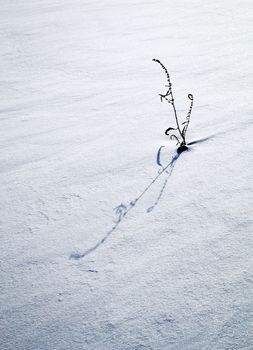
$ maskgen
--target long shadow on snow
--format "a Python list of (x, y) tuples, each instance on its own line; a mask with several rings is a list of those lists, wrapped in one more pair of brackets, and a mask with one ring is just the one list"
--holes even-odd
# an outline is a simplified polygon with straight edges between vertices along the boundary
[[(152, 211), (158, 204), (161, 198), (166, 187), (168, 181), (174, 169), (176, 162), (181, 154), (175, 154), (172, 158), (170, 162), (164, 168), (160, 161), (161, 151), (164, 146), (161, 146), (158, 151), (156, 161), (158, 166), (162, 167), (161, 168), (158, 173), (136, 199), (132, 201), (127, 205), (121, 204), (113, 209), (118, 217), (114, 225), (104, 236), (104, 237), (93, 246), (84, 252), (82, 253), (72, 253), (69, 258), (77, 260), (83, 258), (97, 249), (101, 246), (116, 229), (129, 212), (137, 203), (152, 186), (161, 176), (162, 174), (166, 173), (167, 176), (157, 198), (153, 205), (147, 209), (148, 213)], [(193, 141), (186, 145), (192, 145), (204, 142), (212, 138), (214, 136), (210, 136), (205, 138)]]
[(167, 185), (167, 183), (170, 177), (171, 176), (174, 169), (175, 163), (178, 158), (179, 158), (180, 154), (177, 154), (172, 161), (170, 166), (168, 170), (165, 171), (165, 172), (168, 176), (166, 178), (162, 187), (156, 200), (152, 206), (147, 209), (147, 211), (148, 213), (152, 211), (158, 204), (160, 200)]
[(69, 258), (77, 260), (83, 258), (97, 249), (101, 246), (116, 229), (129, 212), (145, 194), (152, 186), (161, 176), (162, 174), (167, 173), (168, 175), (157, 199), (153, 206), (146, 211), (149, 212), (154, 209), (154, 208), (158, 203), (162, 195), (168, 181), (168, 180), (172, 173), (176, 162), (181, 154), (177, 154), (172, 157), (170, 162), (164, 167), (158, 173), (151, 181), (145, 189), (141, 192), (139, 196), (132, 201), (128, 205), (122, 204), (113, 209), (118, 217), (113, 227), (106, 233), (104, 237), (93, 246), (84, 252), (82, 253), (72, 253)]

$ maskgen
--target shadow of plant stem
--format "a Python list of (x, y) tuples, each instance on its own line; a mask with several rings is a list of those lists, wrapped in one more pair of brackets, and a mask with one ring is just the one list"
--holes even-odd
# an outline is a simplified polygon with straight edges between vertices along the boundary
[[(180, 145), (181, 149), (179, 150), (180, 154), (182, 151), (187, 149), (186, 144), (186, 133), (190, 122), (190, 118), (193, 106), (193, 95), (188, 93), (188, 97), (190, 101), (190, 105), (185, 121), (180, 125), (175, 104), (174, 96), (173, 95), (172, 86), (169, 73), (165, 66), (161, 63), (161, 61), (157, 59), (153, 59), (153, 61), (158, 63), (162, 68), (164, 71), (166, 75), (168, 85), (164, 86), (168, 88), (165, 94), (159, 94), (161, 101), (165, 100), (170, 104), (171, 104), (173, 110), (176, 123), (176, 128), (174, 127), (170, 127), (166, 129), (165, 134), (169, 136), (170, 134), (170, 139), (174, 139), (177, 141), (177, 145)], [(178, 131), (179, 135), (171, 134), (172, 131)]]
[[(121, 203), (121, 204), (114, 208), (114, 211), (117, 216), (113, 226), (104, 236), (104, 237), (93, 246), (82, 253), (73, 253), (70, 255), (70, 259), (78, 260), (85, 257), (99, 248), (117, 228), (129, 212), (145, 194), (160, 177), (164, 172), (170, 175), (172, 171), (168, 172), (169, 169), (173, 168), (177, 159), (179, 158), (180, 154), (177, 154), (172, 157), (172, 160), (160, 171), (158, 173), (150, 182), (142, 192), (133, 200), (126, 204)], [(165, 184), (162, 189), (160, 194), (153, 207), (157, 205), (160, 198), (165, 188), (166, 184)], [(168, 178), (166, 182), (167, 184)]]
[[(158, 204), (162, 196), (167, 185), (168, 181), (171, 176), (177, 159), (179, 158), (180, 154), (178, 153), (173, 157), (171, 163), (170, 161), (170, 166), (165, 172), (167, 175), (166, 180), (165, 178), (164, 183), (154, 204), (147, 209), (147, 213), (150, 213)], [(162, 169), (158, 170), (158, 174), (159, 173), (163, 170), (163, 165), (161, 164), (160, 157), (161, 148), (165, 146), (161, 146), (159, 150), (158, 149), (159, 157), (157, 154), (157, 164), (162, 167)]]

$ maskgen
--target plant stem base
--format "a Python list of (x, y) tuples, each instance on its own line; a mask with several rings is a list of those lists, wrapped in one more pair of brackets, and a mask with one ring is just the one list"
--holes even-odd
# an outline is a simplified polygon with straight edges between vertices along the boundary
[(179, 148), (178, 146), (177, 153), (180, 154), (185, 151), (189, 149), (188, 148), (186, 145), (181, 145)]

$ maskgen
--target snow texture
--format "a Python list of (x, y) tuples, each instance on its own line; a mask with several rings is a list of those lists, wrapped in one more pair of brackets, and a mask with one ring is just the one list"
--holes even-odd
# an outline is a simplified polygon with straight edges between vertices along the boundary
[[(252, 177), (252, 114), (253, 2), (248, 0), (200, 1), (109, 0), (93, 1), (48, 0), (2, 1), (0, 15), (1, 68), (0, 101), (1, 134), (0, 175), (1, 200), (0, 315), (0, 350), (252, 350), (253, 346)], [(175, 101), (181, 122), (185, 119), (189, 106), (188, 93), (194, 94), (194, 105), (188, 133), (189, 150), (178, 155), (175, 144), (163, 132), (173, 124), (173, 113), (168, 104), (160, 102), (159, 95), (165, 88), (166, 80), (163, 72), (152, 58), (160, 59), (170, 72)]]

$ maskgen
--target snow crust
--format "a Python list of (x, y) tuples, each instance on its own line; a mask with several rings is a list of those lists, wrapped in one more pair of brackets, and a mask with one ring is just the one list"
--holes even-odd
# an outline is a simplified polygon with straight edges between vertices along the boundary
[[(218, 350), (253, 349), (252, 224), (252, 62), (253, 2), (246, 0), (201, 1), (107, 0), (96, 1), (14, 0), (1, 2), (0, 21), (1, 63), (0, 106), (1, 129), (0, 180), (1, 191), (0, 324), (0, 349), (7, 350)], [(159, 58), (170, 71), (175, 100), (182, 122), (187, 114), (189, 93), (194, 94), (194, 106), (187, 141), (196, 142), (169, 165), (176, 153), (176, 145), (163, 134), (167, 127), (173, 125), (173, 115), (168, 105), (160, 103), (158, 94), (165, 91), (166, 77), (152, 58)], [(157, 152), (161, 146), (161, 163), (168, 168), (161, 173), (156, 161)], [(121, 205), (118, 214), (112, 210)]]

